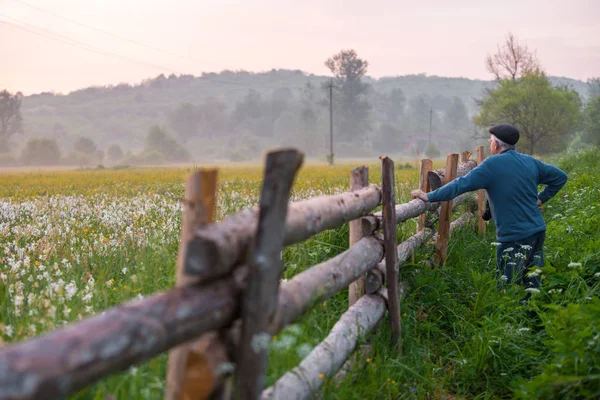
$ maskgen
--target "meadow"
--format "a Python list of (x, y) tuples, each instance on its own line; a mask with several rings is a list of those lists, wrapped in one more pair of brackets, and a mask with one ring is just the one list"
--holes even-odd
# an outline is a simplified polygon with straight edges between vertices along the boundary
[[(595, 159), (598, 149), (590, 149), (549, 160), (567, 171), (570, 179), (564, 189), (543, 208), (548, 227), (545, 251), (546, 265), (540, 272), (544, 284), (525, 306), (519, 303), (525, 291), (513, 285), (498, 291), (494, 263), (494, 227), (490, 222), (485, 236), (476, 235), (473, 225), (456, 233), (450, 243), (446, 267), (430, 269), (431, 247), (424, 247), (411, 262), (400, 269), (401, 279), (409, 283), (408, 295), (401, 303), (405, 355), (401, 359), (389, 345), (387, 321), (363, 341), (372, 351), (350, 371), (342, 381), (326, 381), (321, 399), (407, 399), (594, 398), (600, 395), (600, 217), (600, 167)], [(184, 177), (194, 169), (189, 168), (5, 172), (0, 174), (0, 345), (23, 340), (97, 313), (131, 299), (173, 288), (181, 218)], [(303, 319), (273, 338), (268, 371), (268, 385), (294, 366), (323, 339), (347, 307), (347, 292), (343, 291), (305, 315)], [(162, 399), (167, 356), (162, 356), (103, 380), (71, 398), (78, 399)], [(257, 203), (263, 166), (220, 167), (217, 219), (249, 207)], [(349, 248), (346, 226), (323, 233), (284, 250), (284, 280)], [(350, 170), (360, 164), (307, 165), (302, 168), (292, 192), (293, 200), (347, 191)], [(418, 175), (416, 167), (396, 170), (397, 203), (408, 201), (410, 190), (417, 187)], [(414, 233), (415, 223), (410, 221), (398, 227), (399, 241)], [(370, 167), (370, 182), (380, 182), (380, 167), (376, 160)]]

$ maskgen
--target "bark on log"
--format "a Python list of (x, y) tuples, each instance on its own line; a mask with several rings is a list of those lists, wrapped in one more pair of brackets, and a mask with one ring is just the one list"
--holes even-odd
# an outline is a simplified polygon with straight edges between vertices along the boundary
[[(426, 229), (412, 236), (398, 246), (398, 264), (400, 266), (407, 262), (415, 250), (431, 238), (433, 242), (437, 242), (437, 233), (430, 229)], [(367, 273), (365, 284), (365, 290), (367, 294), (371, 294), (375, 293), (382, 287), (386, 280), (386, 269), (385, 262), (383, 261)], [(474, 216), (470, 213), (465, 213), (450, 224), (450, 233), (452, 234), (454, 230), (459, 228), (469, 223)]]
[(384, 254), (382, 244), (376, 239), (372, 237), (365, 237), (358, 242), (348, 250), (335, 257), (302, 272), (283, 284), (280, 289), (277, 310), (269, 328), (270, 334), (276, 334), (286, 326), (296, 321), (308, 310), (323, 301), (331, 297), (378, 264), (382, 259)]
[(380, 219), (373, 215), (368, 215), (366, 216), (361, 218), (361, 224), (363, 237), (372, 235), (375, 232), (380, 229)]
[[(419, 189), (426, 193), (430, 192), (429, 188), (428, 173), (432, 168), (432, 159), (422, 159), (420, 162), (419, 187)], [(419, 222), (417, 224), (417, 233), (425, 228), (426, 220), (427, 216), (425, 214), (421, 214), (419, 218)]]
[[(430, 229), (425, 229), (411, 237), (397, 246), (397, 262), (399, 266), (403, 265), (412, 255), (415, 250), (434, 235), (434, 231)], [(365, 289), (368, 294), (376, 293), (386, 280), (386, 266), (384, 261), (379, 264), (368, 272), (365, 285)]]
[(281, 252), (283, 247), (283, 236), (290, 192), (296, 174), (302, 163), (303, 155), (295, 150), (283, 150), (267, 154), (265, 172), (259, 206), (259, 219), (254, 248), (251, 259), (247, 290), (243, 297), (241, 342), (238, 347), (238, 360), (236, 369), (237, 393), (245, 399), (258, 399), (264, 388), (267, 365), (267, 355), (271, 336), (267, 331), (268, 324), (277, 307), (277, 297), (282, 270)]
[(395, 199), (394, 164), (393, 160), (384, 156), (382, 158), (382, 192), (384, 241), (386, 268), (387, 275), (390, 279), (386, 282), (389, 296), (388, 306), (391, 334), (391, 342), (393, 346), (398, 346), (398, 350), (400, 357), (402, 354), (402, 347), (400, 311), (398, 291), (398, 274), (397, 251), (397, 227), (395, 213)]
[(233, 277), (215, 282), (207, 287), (187, 286), (140, 300), (130, 302), (79, 322), (32, 339), (0, 349), (0, 399), (47, 399), (64, 398), (88, 386), (101, 378), (158, 355), (205, 332), (229, 327), (237, 315), (239, 301), (240, 283)]
[[(464, 226), (468, 224), (474, 217), (474, 215), (468, 212), (463, 214), (458, 218), (450, 224), (449, 233), (452, 234), (455, 230)], [(437, 242), (438, 238), (438, 234), (437, 233), (432, 237), (432, 242)]]
[[(49, 399), (66, 397), (104, 377), (146, 360), (205, 333), (230, 327), (239, 314), (239, 297), (246, 284), (248, 267), (240, 267), (229, 277), (215, 281), (203, 286), (187, 286), (122, 305), (98, 315), (36, 338), (0, 349), (0, 399)], [(374, 237), (365, 237), (349, 250), (327, 261), (302, 272), (289, 281), (281, 285), (276, 313), (269, 325), (269, 333), (274, 334), (295, 321), (309, 308), (331, 297), (378, 263), (383, 259), (383, 245)], [(211, 348), (213, 342), (209, 341), (205, 346)]]
[[(350, 178), (350, 191), (357, 191), (368, 186), (368, 167), (362, 166), (351, 171)], [(351, 283), (349, 287), (348, 297), (349, 305), (350, 306), (356, 302), (364, 293), (364, 277), (360, 277), (356, 281)], [(361, 221), (361, 219), (357, 219), (349, 222), (349, 246), (351, 247), (360, 240), (363, 236)]]
[(333, 376), (356, 348), (359, 337), (369, 332), (383, 316), (385, 308), (385, 303), (382, 297), (378, 295), (365, 295), (346, 312), (334, 326), (326, 339), (322, 342), (296, 367), (282, 376), (274, 385), (263, 392), (262, 399), (282, 399), (291, 400), (310, 399), (319, 390), (326, 378)]
[[(226, 217), (221, 223), (209, 225), (197, 230), (194, 238), (190, 244), (186, 265), (186, 272), (196, 276), (205, 281), (227, 273), (235, 265), (243, 262), (247, 257), (248, 248), (256, 231), (257, 215), (257, 208), (255, 207), (232, 216)], [(345, 223), (365, 215), (379, 205), (381, 197), (380, 190), (375, 184), (356, 192), (349, 192), (338, 195), (319, 197), (290, 204), (288, 212), (284, 240), (285, 245), (301, 242), (320, 232), (340, 226)]]
[[(215, 341), (210, 348), (206, 347), (201, 343), (193, 342), (176, 347), (169, 352), (167, 371), (165, 397), (168, 400), (187, 399), (193, 391), (197, 399), (207, 398), (212, 391), (215, 380), (213, 369), (218, 365), (227, 361), (224, 345), (219, 341)], [(197, 171), (188, 177), (186, 184), (184, 207), (177, 263), (176, 280), (176, 287), (183, 287), (197, 282), (197, 278), (186, 274), (184, 268), (188, 245), (194, 231), (201, 225), (211, 223), (214, 219), (218, 171), (214, 169)], [(206, 355), (202, 352), (210, 350)], [(196, 351), (201, 348), (201, 352)]]
[[(438, 265), (443, 266), (446, 260), (446, 253), (449, 235), (449, 230), (451, 221), (452, 209), (452, 201), (447, 201), (442, 203), (438, 228), (439, 239), (436, 244), (436, 261)], [(449, 154), (447, 157), (444, 183), (447, 184), (456, 178), (458, 159), (458, 154)]]
[[(480, 189), (478, 192), (478, 200), (477, 198), (478, 206), (478, 231), (480, 235), (485, 235), (486, 229), (486, 223), (482, 216), (485, 210), (485, 194), (486, 194), (484, 189)], [(485, 160), (485, 155), (483, 146), (477, 146), (477, 161), (479, 165)]]
[[(430, 171), (428, 173), (429, 186), (431, 191), (435, 190), (444, 185), (446, 172), (446, 168), (441, 168), (443, 169)], [(457, 168), (456, 177), (464, 176), (474, 168), (475, 168), (477, 164), (474, 160), (469, 160), (465, 162), (458, 163)]]

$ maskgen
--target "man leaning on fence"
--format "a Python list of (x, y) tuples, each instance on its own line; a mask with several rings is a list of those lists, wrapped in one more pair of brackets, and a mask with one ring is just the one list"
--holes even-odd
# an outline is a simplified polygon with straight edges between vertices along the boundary
[[(520, 135), (517, 128), (506, 123), (489, 128), (491, 136), (489, 140), (491, 156), (467, 174), (428, 194), (418, 189), (411, 192), (411, 196), (427, 202), (448, 201), (463, 193), (485, 188), (488, 196), (491, 214), (496, 226), (496, 233), (498, 242), (496, 264), (499, 277), (502, 281), (522, 284), (527, 288), (537, 288), (540, 284), (538, 268), (543, 266), (543, 248), (546, 227), (541, 211), (541, 205), (557, 194), (567, 180), (567, 174), (558, 168), (540, 161), (531, 156), (519, 153), (514, 149)], [(547, 185), (538, 195), (538, 184)]]

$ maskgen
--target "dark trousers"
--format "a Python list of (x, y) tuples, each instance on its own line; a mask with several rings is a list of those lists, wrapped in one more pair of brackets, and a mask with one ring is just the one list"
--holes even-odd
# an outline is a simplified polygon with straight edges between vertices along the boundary
[(521, 284), (526, 288), (537, 288), (540, 284), (540, 274), (535, 270), (544, 266), (543, 246), (545, 239), (545, 230), (522, 240), (511, 242), (503, 242), (497, 247), (496, 258), (496, 263), (500, 286), (504, 283), (517, 283)]

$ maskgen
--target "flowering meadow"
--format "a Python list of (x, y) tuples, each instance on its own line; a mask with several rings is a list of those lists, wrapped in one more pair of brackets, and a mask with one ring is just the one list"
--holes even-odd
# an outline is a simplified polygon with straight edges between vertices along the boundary
[[(566, 169), (570, 178), (565, 188), (543, 208), (548, 226), (544, 268), (534, 272), (542, 277), (542, 285), (526, 305), (519, 303), (526, 291), (511, 284), (500, 290), (494, 268), (494, 228), (490, 222), (486, 237), (476, 235), (472, 226), (455, 234), (450, 243), (446, 267), (430, 269), (432, 251), (428, 245), (401, 269), (401, 278), (409, 284), (408, 294), (401, 304), (405, 355), (401, 359), (389, 345), (389, 332), (385, 320), (373, 335), (362, 339), (372, 349), (363, 361), (355, 364), (343, 380), (325, 382), (322, 398), (334, 399), (431, 398), (570, 398), (592, 398), (600, 392), (600, 240), (599, 170), (592, 150), (551, 161)], [(194, 168), (0, 172), (0, 346), (33, 337), (131, 300), (173, 287), (181, 221), (184, 179)], [(343, 291), (306, 314), (304, 318), (273, 338), (269, 362), (268, 385), (294, 366), (323, 339), (347, 307), (347, 293)], [(73, 399), (162, 399), (164, 392), (167, 355), (161, 356), (103, 380), (75, 395)], [(262, 165), (220, 166), (217, 219), (255, 205), (259, 197)], [(313, 265), (326, 260), (348, 248), (348, 229), (346, 225), (284, 249), (284, 280)], [(343, 192), (348, 189), (349, 171), (359, 165), (308, 165), (303, 167), (292, 190), (293, 200)], [(417, 186), (417, 168), (397, 169), (397, 202), (408, 201), (410, 190)], [(398, 227), (400, 241), (415, 232), (412, 220)], [(369, 165), (371, 183), (380, 182), (380, 164)]]

